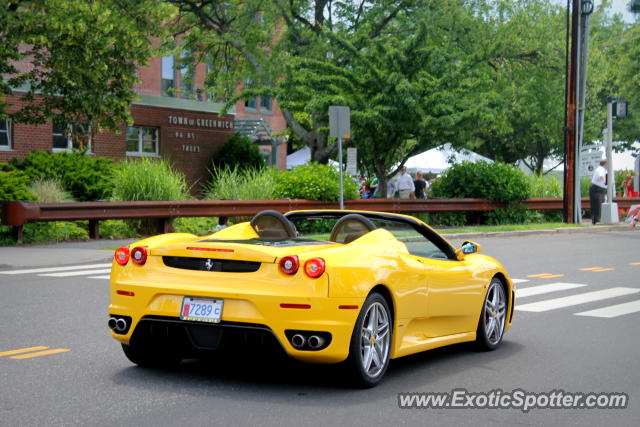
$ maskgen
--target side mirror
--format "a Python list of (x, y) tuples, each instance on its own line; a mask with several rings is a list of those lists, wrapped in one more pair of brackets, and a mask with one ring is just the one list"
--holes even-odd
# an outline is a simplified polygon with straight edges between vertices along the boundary
[(460, 248), (455, 251), (456, 254), (459, 260), (463, 260), (466, 255), (468, 255), (481, 252), (481, 247), (478, 243), (471, 241), (465, 241)]

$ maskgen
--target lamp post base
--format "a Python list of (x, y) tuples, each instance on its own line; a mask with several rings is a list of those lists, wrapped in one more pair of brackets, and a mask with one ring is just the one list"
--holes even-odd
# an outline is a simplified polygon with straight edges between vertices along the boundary
[(617, 203), (603, 203), (601, 206), (601, 218), (603, 224), (615, 224), (619, 223), (618, 207)]

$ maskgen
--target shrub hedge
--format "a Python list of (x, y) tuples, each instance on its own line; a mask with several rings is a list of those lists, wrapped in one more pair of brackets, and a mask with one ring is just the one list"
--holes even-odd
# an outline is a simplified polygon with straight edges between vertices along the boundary
[(52, 153), (45, 151), (35, 151), (30, 153), (23, 159), (11, 159), (10, 165), (13, 169), (22, 171), (28, 176), (30, 181), (38, 179), (55, 179), (63, 185), (64, 189), (72, 194), (73, 198), (79, 201), (91, 201), (109, 198), (112, 186), (112, 179), (114, 168), (114, 163), (111, 159), (99, 157), (93, 157), (82, 152), (68, 152)]
[(432, 196), (438, 198), (480, 198), (511, 203), (517, 202), (528, 198), (530, 189), (527, 176), (522, 170), (506, 164), (498, 163), (490, 163), (482, 161), (474, 163), (467, 161), (454, 165), (445, 171), (440, 179), (434, 182), (431, 188)]
[[(279, 173), (277, 177), (275, 195), (278, 198), (305, 199), (327, 201), (335, 201), (339, 200), (340, 187), (339, 186), (339, 171), (330, 165), (324, 165), (316, 163), (309, 163), (295, 167), (290, 170)], [(343, 182), (344, 194), (344, 199), (355, 199), (359, 197), (358, 190), (358, 185), (345, 174)]]
[(212, 165), (213, 169), (217, 169), (228, 168), (232, 169), (236, 168), (243, 169), (258, 169), (265, 166), (265, 161), (257, 145), (248, 138), (236, 133), (230, 138), (223, 145), (212, 159)]

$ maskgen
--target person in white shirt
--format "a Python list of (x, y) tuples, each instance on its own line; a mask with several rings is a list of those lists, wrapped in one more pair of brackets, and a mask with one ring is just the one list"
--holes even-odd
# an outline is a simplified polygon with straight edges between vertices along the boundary
[(606, 160), (600, 160), (600, 166), (595, 169), (589, 189), (592, 224), (595, 224), (601, 220), (601, 206), (604, 201), (607, 190), (607, 164)]
[(407, 199), (411, 198), (414, 194), (415, 188), (413, 180), (411, 176), (407, 172), (407, 167), (402, 167), (400, 176), (398, 177), (397, 184), (397, 188), (399, 195), (399, 199)]

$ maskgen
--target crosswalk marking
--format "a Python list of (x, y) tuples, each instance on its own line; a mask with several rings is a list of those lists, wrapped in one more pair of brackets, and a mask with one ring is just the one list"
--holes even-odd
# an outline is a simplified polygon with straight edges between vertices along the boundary
[(81, 265), (62, 267), (50, 267), (46, 268), (26, 269), (18, 270), (0, 271), (0, 274), (10, 275), (25, 274), (46, 273), (50, 272), (67, 271), (88, 269), (97, 268), (106, 268), (111, 266), (111, 263), (101, 264)]
[(108, 269), (95, 269), (93, 270), (74, 271), (44, 274), (39, 274), (39, 276), (54, 277), (67, 277), (98, 274), (108, 273), (112, 270)]
[(567, 307), (621, 296), (634, 294), (640, 292), (640, 289), (620, 287), (605, 289), (605, 290), (589, 292), (575, 295), (547, 300), (516, 306), (516, 310), (522, 311), (539, 312), (547, 311), (559, 308)]
[(558, 282), (558, 283), (529, 287), (522, 289), (516, 289), (516, 297), (519, 298), (548, 293), (555, 292), (588, 286), (586, 284), (566, 283)]
[(607, 318), (611, 318), (633, 313), (640, 312), (640, 300), (638, 300), (629, 302), (583, 312), (574, 314), (580, 316), (585, 316)]
[(531, 280), (525, 279), (511, 279), (512, 283), (516, 284), (528, 282)]
[(110, 279), (110, 275), (103, 275), (99, 276), (90, 276), (87, 278), (92, 279)]

